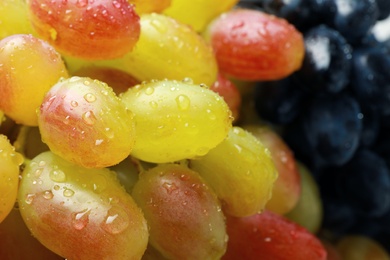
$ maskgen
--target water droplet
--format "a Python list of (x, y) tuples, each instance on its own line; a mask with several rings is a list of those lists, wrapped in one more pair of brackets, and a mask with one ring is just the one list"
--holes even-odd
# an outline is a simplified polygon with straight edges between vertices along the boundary
[(77, 0), (76, 5), (77, 6), (81, 8), (86, 7), (88, 3), (88, 0)]
[(171, 194), (173, 191), (178, 189), (178, 188), (175, 183), (165, 182), (162, 185), (166, 190), (168, 193), (169, 194)]
[(82, 117), (83, 121), (88, 125), (93, 125), (95, 123), (96, 119), (96, 118), (93, 112), (92, 111), (88, 111), (86, 112), (82, 115)]
[(95, 95), (91, 93), (86, 93), (88, 94), (84, 95), (84, 99), (89, 103), (92, 103), (96, 101), (96, 97)]
[(193, 84), (193, 80), (191, 78), (187, 77), (183, 79), (182, 82), (185, 83), (189, 84)]
[(58, 170), (52, 170), (49, 174), (50, 179), (55, 182), (64, 182), (66, 180), (66, 176), (64, 172), (60, 170), (56, 169)]
[(117, 206), (114, 206), (109, 209), (105, 218), (102, 224), (102, 228), (109, 233), (114, 234), (118, 234), (124, 231), (129, 225), (129, 217), (127, 213), (121, 208)]
[(63, 192), (63, 195), (66, 197), (72, 197), (74, 195), (74, 191), (72, 189), (66, 188), (65, 188)]
[(51, 190), (47, 190), (43, 192), (43, 197), (48, 200), (52, 199), (54, 195), (53, 194)]
[(70, 103), (71, 106), (73, 107), (77, 107), (78, 106), (78, 102), (74, 100), (73, 99)]
[(148, 87), (145, 89), (145, 93), (148, 95), (150, 95), (154, 93), (154, 87)]
[(177, 99), (175, 99), (178, 106), (180, 110), (187, 110), (190, 106), (190, 98), (188, 96), (184, 95), (180, 95), (175, 98)]
[(154, 101), (150, 101), (149, 104), (153, 109), (159, 108), (158, 107), (158, 103)]
[(53, 189), (57, 191), (61, 188), (60, 187), (59, 185), (54, 185)]
[(72, 216), (72, 223), (73, 227), (77, 230), (80, 230), (86, 227), (89, 222), (89, 219), (90, 209), (85, 209), (82, 211), (73, 213)]
[(67, 115), (63, 121), (64, 124), (68, 125), (70, 121), (70, 117), (68, 114), (68, 117)]
[(113, 130), (112, 129), (107, 127), (106, 129), (105, 127), (105, 133), (107, 137), (111, 139), (114, 138), (115, 135)]
[(25, 200), (26, 203), (30, 205), (33, 201), (36, 195), (34, 194), (27, 194)]

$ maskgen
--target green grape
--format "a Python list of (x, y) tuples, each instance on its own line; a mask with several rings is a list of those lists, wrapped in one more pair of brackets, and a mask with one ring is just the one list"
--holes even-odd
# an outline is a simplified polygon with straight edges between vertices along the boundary
[(70, 77), (55, 84), (45, 96), (42, 104), (38, 112), (39, 128), (44, 142), (49, 146), (50, 150), (68, 160), (79, 165), (98, 168), (111, 166), (116, 164), (125, 159), (130, 153), (134, 144), (135, 129), (132, 111), (127, 110), (120, 100), (108, 85), (98, 80), (94, 80), (84, 77)]
[(40, 105), (46, 92), (61, 78), (69, 76), (59, 53), (54, 48), (44, 41), (30, 35), (17, 34), (5, 38), (0, 41), (0, 94), (0, 109), (17, 123), (32, 126), (38, 126), (36, 110)]
[(297, 161), (298, 170), (301, 177), (301, 194), (298, 202), (292, 210), (286, 214), (286, 217), (290, 219), (304, 227), (312, 233), (317, 233), (321, 227), (323, 215), (322, 201), (321, 199), (318, 185), (305, 165)]
[(16, 201), (17, 193), (18, 189), (19, 173), (19, 167), (23, 162), (23, 158), (21, 154), (17, 153), (5, 135), (0, 135), (0, 195), (0, 223), (5, 219), (12, 209)]
[(32, 159), (23, 171), (18, 196), (18, 201), (21, 214), (32, 235), (48, 248), (57, 254), (68, 259), (140, 259), (146, 248), (148, 240), (148, 231), (146, 221), (140, 209), (135, 203), (133, 199), (122, 187), (116, 177), (115, 173), (105, 168), (99, 169), (89, 169), (74, 165), (49, 151), (43, 153)]
[(254, 136), (250, 133), (235, 125), (230, 131), (227, 138), (215, 148), (211, 150), (205, 155), (201, 157), (190, 161), (190, 167), (199, 173), (209, 184), (216, 192), (218, 196), (222, 201), (224, 212), (230, 215), (238, 217), (248, 216), (262, 211), (271, 197), (273, 187), (278, 175), (269, 150)]
[(136, 124), (136, 141), (131, 154), (138, 159), (150, 162), (159, 163), (171, 162), (203, 155), (220, 143), (227, 135), (232, 123), (231, 113), (225, 101), (216, 93), (206, 88), (193, 84), (188, 81), (177, 81), (165, 80), (163, 81), (154, 81), (138, 85), (125, 92), (121, 97), (126, 107), (134, 113)]
[(163, 11), (163, 13), (193, 27), (197, 31), (201, 32), (212, 19), (216, 17), (220, 14), (231, 9), (239, 0), (219, 0), (215, 1), (205, 0), (194, 0), (190, 1), (186, 0), (172, 0), (171, 4), (168, 8)]
[(165, 257), (169, 259), (220, 259), (226, 250), (227, 238), (225, 222), (225, 218), (221, 210), (219, 201), (213, 190), (209, 188), (199, 174), (189, 169), (187, 166), (175, 164), (162, 164), (141, 173), (139, 180), (134, 187), (132, 194), (133, 198), (143, 211), (149, 227), (150, 233), (149, 243), (155, 248)]
[(0, 40), (8, 36), (16, 34), (33, 34), (35, 33), (29, 21), (27, 8), (26, 1), (22, 0), (0, 0)]
[(48, 249), (44, 246), (35, 238), (31, 234), (31, 233), (26, 226), (20, 214), (19, 209), (13, 208), (8, 216), (4, 220), (0, 225), (0, 236), (1, 240), (0, 247), (0, 259), (6, 260), (19, 259), (63, 260), (63, 258)]
[(141, 35), (133, 51), (130, 52), (122, 58), (125, 70), (136, 78), (141, 81), (158, 79), (161, 80), (166, 78), (169, 79), (180, 80), (186, 77), (190, 78), (197, 84), (205, 84), (209, 86), (213, 84), (217, 78), (217, 63), (212, 49), (199, 34), (186, 25), (179, 22), (167, 16), (160, 14), (153, 13), (141, 15)]

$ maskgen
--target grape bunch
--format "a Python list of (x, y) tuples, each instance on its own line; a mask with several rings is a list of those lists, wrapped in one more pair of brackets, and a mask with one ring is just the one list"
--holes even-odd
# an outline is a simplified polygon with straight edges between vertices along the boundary
[(390, 128), (387, 89), (387, 72), (390, 44), (376, 38), (372, 28), (390, 14), (385, 1), (325, 1), (151, 0), (1, 0), (0, 5), (0, 259), (136, 259), (153, 260), (176, 259), (261, 259), (302, 260), (350, 259), (355, 253), (369, 259), (373, 255), (389, 259), (387, 225), (390, 213), (390, 178), (386, 129)]
[(319, 186), (324, 209), (323, 230), (325, 236), (333, 240), (348, 235), (364, 235), (378, 241), (390, 251), (388, 223), (390, 211), (390, 163), (388, 155), (389, 125), (389, 69), (390, 63), (389, 40), (380, 35), (377, 29), (390, 14), (389, 2), (377, 0), (345, 1), (337, 0), (315, 1), (310, 0), (288, 1), (241, 1), (242, 5), (248, 8), (257, 9), (285, 18), (303, 33), (305, 45), (305, 57), (301, 68), (282, 80), (259, 82), (254, 95), (254, 106), (259, 116), (268, 122), (283, 129), (281, 134), (293, 151), (297, 159), (308, 166)]

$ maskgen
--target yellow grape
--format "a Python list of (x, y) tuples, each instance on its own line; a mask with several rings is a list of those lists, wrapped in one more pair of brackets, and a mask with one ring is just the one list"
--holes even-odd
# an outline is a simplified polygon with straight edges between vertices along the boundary
[(153, 13), (141, 15), (141, 35), (134, 49), (123, 58), (123, 64), (127, 72), (141, 81), (157, 79), (171, 79), (180, 80), (186, 77), (190, 78), (196, 83), (210, 85), (214, 83), (217, 77), (217, 63), (212, 49), (199, 34), (186, 25), (179, 22), (165, 15)]
[(341, 256), (343, 260), (389, 260), (390, 256), (384, 247), (376, 241), (366, 236), (360, 235), (346, 235), (339, 240), (336, 246), (337, 250), (339, 251)]
[(4, 114), (0, 109), (0, 126), (5, 119)]
[(0, 39), (1, 39), (14, 34), (25, 34), (34, 33), (33, 29), (28, 18), (28, 14), (26, 2), (23, 0), (0, 0)]
[(0, 222), (2, 222), (11, 211), (15, 203), (17, 195), (19, 178), (19, 167), (23, 162), (23, 158), (21, 154), (17, 153), (5, 135), (0, 135), (0, 195)]
[(219, 0), (215, 1), (205, 0), (194, 0), (190, 1), (186, 0), (172, 0), (171, 6), (164, 10), (163, 13), (172, 17), (182, 22), (190, 25), (197, 31), (202, 31), (209, 22), (214, 18), (220, 14), (231, 9), (239, 0)]
[(67, 77), (68, 75), (65, 65), (58, 52), (46, 42), (31, 35), (17, 34), (5, 38), (0, 41), (0, 80), (0, 109), (17, 123), (32, 126), (38, 126), (36, 110), (40, 105), (46, 92), (61, 78)]
[(216, 146), (226, 137), (232, 124), (232, 116), (227, 104), (218, 94), (209, 89), (193, 84), (188, 81), (180, 81), (164, 80), (162, 81), (152, 81), (148, 83), (144, 83), (131, 88), (121, 95), (122, 100), (128, 109), (134, 113), (136, 124), (136, 141), (131, 155), (139, 159), (150, 162), (158, 163), (171, 162), (203, 155)]
[(211, 150), (204, 156), (190, 161), (190, 168), (198, 172), (210, 185), (216, 192), (218, 197), (222, 200), (222, 205), (225, 213), (237, 217), (242, 217), (252, 215), (261, 212), (271, 197), (273, 187), (278, 175), (270, 153), (266, 147), (254, 136), (240, 127), (236, 126), (231, 129), (227, 138), (215, 148)]

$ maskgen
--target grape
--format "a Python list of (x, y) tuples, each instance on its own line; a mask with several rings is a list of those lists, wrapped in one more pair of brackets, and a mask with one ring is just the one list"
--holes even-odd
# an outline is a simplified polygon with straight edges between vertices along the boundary
[(12, 209), (16, 201), (17, 193), (18, 189), (19, 173), (19, 166), (22, 164), (24, 160), (21, 154), (15, 152), (15, 148), (11, 144), (6, 136), (1, 134), (0, 137), (0, 166), (1, 164), (0, 173), (0, 189), (1, 193), (0, 202), (0, 223), (5, 219)]
[(341, 255), (343, 260), (358, 260), (379, 259), (390, 259), (390, 255), (386, 251), (384, 248), (375, 241), (367, 237), (359, 235), (349, 235), (342, 238), (337, 244), (337, 248)]
[(196, 31), (201, 32), (207, 25), (212, 19), (216, 17), (222, 13), (231, 9), (239, 0), (221, 0), (217, 1), (201, 0), (194, 0), (190, 1), (184, 0), (172, 0), (171, 4), (163, 13), (193, 27)]
[(18, 259), (29, 259), (34, 258), (34, 259), (57, 260), (63, 260), (63, 258), (59, 256), (42, 245), (37, 239), (33, 237), (28, 229), (25, 224), (17, 208), (13, 208), (8, 216), (4, 220), (0, 225), (0, 235), (1, 239), (0, 248), (0, 258), (5, 260)]
[(242, 8), (238, 8), (230, 11), (214, 19), (208, 26), (204, 34), (205, 37), (212, 46), (214, 50), (220, 71), (234, 78), (251, 81), (256, 80), (276, 80), (286, 77), (300, 68), (304, 57), (304, 46), (303, 37), (301, 33), (285, 20), (260, 11)]
[(31, 159), (41, 153), (49, 150), (49, 147), (44, 143), (42, 141), (41, 135), (38, 127), (35, 127), (21, 126), (18, 132), (18, 135), (14, 143), (15, 149), (22, 154), (27, 159)]
[(171, 162), (203, 155), (220, 143), (226, 137), (231, 126), (232, 119), (230, 110), (222, 98), (216, 93), (204, 87), (193, 84), (187, 80), (181, 81), (164, 80), (162, 81), (153, 81), (141, 84), (129, 89), (121, 97), (126, 107), (134, 113), (136, 124), (136, 140), (131, 155), (141, 160), (157, 163)]
[(239, 218), (227, 216), (227, 227), (229, 238), (227, 252), (222, 258), (223, 260), (234, 259), (246, 259), (250, 260), (261, 259), (269, 260), (274, 259), (283, 259), (294, 260), (309, 259), (326, 260), (326, 251), (319, 239), (302, 227), (275, 213), (268, 211), (262, 213), (252, 215), (247, 217)]
[(46, 92), (61, 78), (68, 77), (68, 74), (62, 59), (58, 52), (46, 42), (31, 35), (17, 34), (5, 38), (0, 41), (0, 79), (2, 83), (0, 85), (0, 109), (8, 116), (18, 123), (33, 126), (38, 126), (36, 111), (41, 103)]
[(302, 88), (292, 75), (281, 80), (260, 82), (256, 85), (253, 96), (255, 104), (254, 109), (261, 118), (275, 124), (288, 124), (294, 121), (303, 109), (308, 94)]
[(216, 192), (217, 195), (222, 202), (223, 209), (226, 214), (234, 216), (248, 216), (262, 211), (271, 197), (273, 187), (278, 175), (271, 157), (269, 150), (254, 136), (240, 127), (236, 126), (230, 130), (226, 139), (216, 147), (203, 156), (190, 161), (190, 168), (199, 173)]
[(270, 210), (279, 214), (283, 215), (292, 210), (299, 200), (301, 193), (301, 186), (300, 177), (293, 153), (278, 133), (269, 127), (265, 126), (249, 125), (243, 125), (242, 127), (254, 135), (263, 145), (269, 149), (278, 174), (278, 178), (275, 182), (272, 192), (272, 196), (270, 200), (266, 205), (266, 209)]
[(115, 173), (105, 169), (88, 169), (70, 163), (49, 151), (43, 153), (32, 159), (23, 172), (18, 197), (20, 211), (24, 221), (31, 232), (42, 244), (57, 254), (68, 259), (140, 259), (146, 249), (148, 238), (147, 224), (140, 209), (129, 194), (125, 191), (115, 177)]
[(301, 192), (300, 197), (297, 203), (293, 209), (285, 215), (287, 218), (304, 227), (311, 233), (316, 234), (320, 229), (322, 224), (323, 214), (323, 209), (322, 200), (319, 189), (318, 184), (307, 167), (298, 161), (298, 166), (301, 182)]
[(141, 172), (139, 181), (135, 184), (132, 195), (137, 203), (142, 209), (149, 226), (150, 234), (150, 243), (154, 247), (164, 256), (169, 259), (219, 259), (224, 253), (226, 249), (227, 238), (225, 224), (225, 219), (220, 207), (220, 202), (212, 189), (207, 186), (199, 174), (189, 169), (185, 165), (169, 164), (162, 164), (145, 172)]
[(27, 0), (28, 8), (31, 22), (38, 35), (54, 46), (59, 52), (81, 58), (94, 60), (116, 58), (121, 57), (132, 49), (139, 39), (140, 31), (139, 15), (135, 13), (133, 6), (126, 0), (115, 0), (111, 1), (99, 0), (69, 0), (65, 1), (61, 0)]
[(177, 21), (170, 17), (160, 14), (153, 13), (141, 15), (141, 27), (142, 33), (135, 49), (123, 58), (123, 66), (128, 73), (132, 75), (140, 81), (169, 79), (180, 80), (186, 77), (190, 78), (197, 84), (205, 84), (209, 86), (214, 83), (217, 77), (217, 64), (211, 48), (198, 33), (186, 25)]
[(54, 85), (46, 95), (42, 104), (38, 112), (39, 128), (43, 140), (49, 147), (51, 151), (74, 163), (87, 167), (105, 167), (117, 164), (129, 155), (134, 145), (135, 139), (135, 123), (131, 111), (127, 110), (120, 100), (109, 86), (100, 81), (82, 77), (73, 77), (61, 81)]
[(162, 12), (164, 10), (171, 5), (172, 0), (128, 0), (130, 3), (135, 5), (135, 9), (138, 14), (151, 13), (155, 12), (158, 13)]
[(15, 34), (25, 34), (34, 33), (33, 29), (29, 21), (27, 11), (27, 6), (25, 1), (17, 0), (2, 0), (0, 3), (0, 25), (1, 23), (0, 32), (0, 40), (8, 36)]
[(210, 86), (210, 89), (214, 91), (223, 97), (232, 112), (232, 117), (233, 115), (234, 121), (232, 122), (237, 122), (239, 118), (239, 114), (242, 101), (241, 94), (236, 86), (231, 80), (227, 79), (224, 75), (220, 74), (219, 73), (216, 81), (215, 81), (213, 85)]
[(305, 56), (301, 69), (297, 72), (297, 76), (302, 83), (312, 89), (312, 91), (318, 91), (336, 93), (341, 91), (348, 85), (350, 78), (352, 62), (352, 49), (344, 37), (339, 32), (324, 25), (320, 25), (309, 30), (304, 36), (306, 49)]

